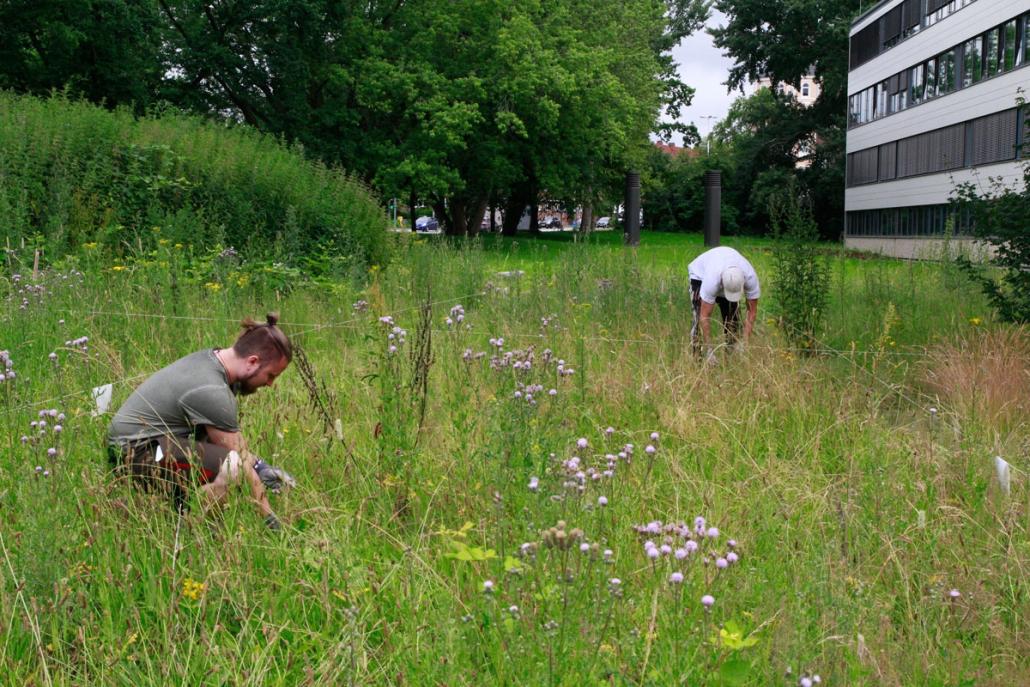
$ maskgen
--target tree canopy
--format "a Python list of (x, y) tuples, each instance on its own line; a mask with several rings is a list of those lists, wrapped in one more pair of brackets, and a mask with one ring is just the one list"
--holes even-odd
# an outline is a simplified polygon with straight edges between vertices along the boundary
[(213, 116), (237, 120), (301, 144), (309, 154), (354, 171), (386, 196), (417, 197), (438, 204), (454, 231), (476, 230), (486, 202), (523, 201), (544, 192), (550, 197), (585, 202), (615, 184), (627, 166), (643, 160), (651, 132), (669, 133), (679, 125), (660, 124), (661, 112), (676, 115), (694, 92), (679, 80), (669, 51), (686, 35), (700, 27), (708, 14), (707, 0), (466, 0), (371, 0), (363, 4), (336, 0), (42, 0), (12, 0), (0, 14), (0, 86), (33, 93), (59, 87), (111, 106), (133, 103), (138, 112), (164, 103)]

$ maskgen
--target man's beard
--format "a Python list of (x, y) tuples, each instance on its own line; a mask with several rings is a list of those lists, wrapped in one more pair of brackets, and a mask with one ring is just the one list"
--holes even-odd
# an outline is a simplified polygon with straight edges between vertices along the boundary
[(254, 393), (258, 390), (258, 387), (252, 385), (249, 378), (247, 379), (240, 379), (233, 383), (231, 389), (235, 395), (244, 396), (250, 395)]

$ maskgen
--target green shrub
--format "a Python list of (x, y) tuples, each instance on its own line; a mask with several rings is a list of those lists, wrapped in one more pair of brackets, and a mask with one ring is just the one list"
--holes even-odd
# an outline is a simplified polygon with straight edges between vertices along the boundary
[(234, 246), (248, 255), (272, 258), (295, 265), (308, 253), (324, 252), (329, 245), (334, 253), (360, 263), (381, 263), (387, 258), (386, 215), (368, 189), (344, 173), (305, 158), (300, 148), (289, 148), (273, 138), (245, 128), (211, 122), (173, 112), (138, 119), (125, 110), (109, 111), (59, 96), (41, 99), (0, 92), (0, 230), (9, 244), (23, 244), (39, 234), (52, 259), (94, 242), (117, 254), (150, 249), (158, 239), (208, 246), (222, 244)]
[(830, 270), (825, 256), (820, 255), (816, 242), (819, 236), (819, 231), (810, 206), (802, 196), (795, 181), (791, 178), (782, 190), (770, 197), (769, 206), (772, 235), (777, 240), (773, 254), (773, 288), (779, 307), (779, 323), (790, 344), (806, 349), (815, 348), (816, 336), (822, 325), (828, 300), (830, 280)]
[(1015, 323), (1030, 323), (1030, 271), (1026, 268), (1030, 263), (1030, 161), (1023, 164), (1022, 188), (1008, 186), (999, 179), (990, 179), (988, 189), (984, 192), (970, 182), (957, 187), (953, 204), (961, 210), (968, 213), (972, 223), (972, 234), (992, 247), (994, 255), (990, 262), (1001, 270), (985, 270), (983, 264), (971, 262), (966, 256), (960, 256), (957, 262), (981, 288), (1002, 320)]

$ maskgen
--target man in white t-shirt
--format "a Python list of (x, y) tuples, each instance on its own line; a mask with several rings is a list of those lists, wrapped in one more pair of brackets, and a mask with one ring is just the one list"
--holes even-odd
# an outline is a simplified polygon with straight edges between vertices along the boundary
[(746, 298), (748, 312), (743, 329), (743, 343), (747, 342), (752, 332), (757, 313), (757, 307), (760, 290), (758, 276), (750, 262), (734, 249), (727, 247), (716, 247), (701, 254), (689, 264), (688, 270), (691, 286), (693, 317), (691, 333), (691, 341), (695, 352), (700, 353), (702, 343), (707, 347), (709, 360), (713, 360), (710, 320), (715, 305), (719, 306), (727, 336), (727, 342), (732, 345), (738, 341), (740, 328), (739, 301)]

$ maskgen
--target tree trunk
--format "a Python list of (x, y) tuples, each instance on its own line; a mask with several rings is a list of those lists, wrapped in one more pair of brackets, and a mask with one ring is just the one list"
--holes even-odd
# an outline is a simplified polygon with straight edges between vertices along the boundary
[(508, 236), (515, 236), (517, 232), (517, 228), (525, 205), (521, 197), (513, 197), (506, 202), (502, 228), (503, 235)]
[(489, 221), (489, 229), (491, 234), (496, 232), (496, 200), (491, 200), (489, 207), (490, 216)]
[[(479, 234), (484, 214), (488, 206), (488, 199), (484, 197), (477, 197), (470, 205), (471, 210), (469, 214), (468, 235), (475, 236)], [(491, 225), (492, 223), (492, 214), (491, 216)]]
[(539, 234), (539, 207), (536, 193), (534, 193), (530, 206), (530, 224), (529, 229), (531, 234)]
[(593, 227), (593, 216), (592, 205), (589, 203), (584, 203), (582, 210), (582, 217), (579, 230), (581, 234), (586, 235), (592, 231)]

